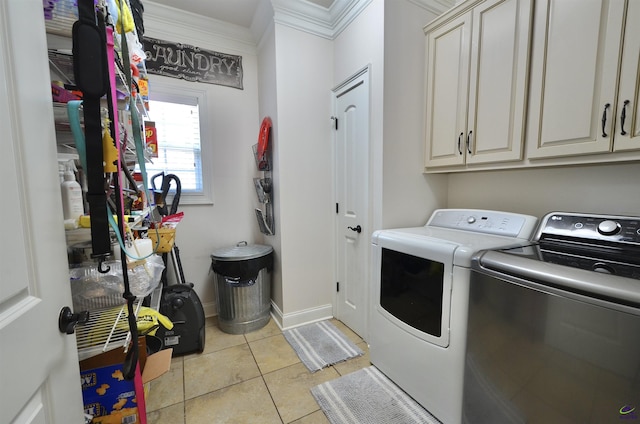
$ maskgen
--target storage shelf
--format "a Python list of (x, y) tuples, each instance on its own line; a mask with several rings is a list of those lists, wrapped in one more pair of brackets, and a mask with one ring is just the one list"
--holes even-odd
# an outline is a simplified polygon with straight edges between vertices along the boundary
[[(93, 303), (94, 309), (89, 309), (89, 322), (76, 326), (76, 337), (78, 353), (81, 360), (112, 349), (121, 347), (126, 349), (129, 344), (131, 336), (129, 331), (126, 305), (106, 308), (99, 308), (102, 304)], [(136, 109), (141, 121), (148, 118), (141, 96), (131, 92), (128, 76), (116, 65), (115, 87), (121, 94), (116, 106), (120, 115), (118, 131), (122, 142), (122, 156), (126, 165), (137, 162), (136, 148), (128, 110), (131, 106)], [(77, 0), (56, 0), (43, 3), (46, 33), (67, 38), (71, 37), (73, 24), (78, 20)], [(76, 143), (72, 134), (66, 104), (53, 102), (53, 110), (58, 153), (65, 154), (77, 154)], [(51, 80), (61, 82), (68, 86), (74, 86), (73, 59), (71, 50), (58, 50), (50, 49), (48, 53)], [(67, 233), (68, 242), (90, 240), (91, 235), (88, 229), (81, 228)], [(162, 284), (151, 293), (151, 308), (158, 310), (162, 293)], [(98, 13), (104, 15), (109, 20), (108, 25), (113, 25), (105, 0), (101, 0), (96, 3)], [(101, 108), (105, 117), (108, 108), (107, 97), (101, 99)], [(142, 305), (142, 298), (135, 302), (134, 311), (137, 316)], [(148, 213), (147, 209), (143, 215), (137, 216), (131, 226), (137, 225)], [(119, 36), (115, 36), (115, 51), (121, 55)], [(150, 152), (143, 148), (144, 161), (150, 162)], [(80, 125), (84, 127), (82, 111), (80, 112)], [(142, 74), (147, 75), (142, 62)], [(130, 98), (134, 99), (133, 105), (128, 102)], [(131, 72), (126, 68), (125, 73)]]
[[(67, 113), (67, 104), (63, 103), (53, 102), (54, 121), (57, 137), (57, 145), (66, 147), (71, 151), (75, 151), (75, 141), (71, 132), (69, 120)], [(135, 141), (130, 133), (128, 134), (125, 150), (124, 158), (127, 163), (137, 162), (137, 157), (135, 151)], [(147, 163), (151, 162), (151, 156), (149, 152), (146, 148), (143, 153), (146, 164)], [(83, 123), (83, 118), (81, 113), (80, 120), (82, 126)]]

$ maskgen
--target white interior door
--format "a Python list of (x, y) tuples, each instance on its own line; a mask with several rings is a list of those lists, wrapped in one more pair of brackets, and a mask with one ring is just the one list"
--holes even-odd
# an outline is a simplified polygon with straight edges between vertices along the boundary
[(60, 309), (71, 302), (57, 165), (55, 140), (44, 27), (42, 2), (35, 0), (3, 0), (0, 4), (0, 114), (1, 141), (0, 170), (3, 192), (2, 223), (2, 240), (0, 253), (0, 423), (83, 423), (83, 410), (75, 336), (62, 335), (58, 329), (58, 317)]
[(337, 124), (335, 141), (336, 149), (336, 234), (337, 246), (336, 273), (338, 285), (335, 316), (366, 340), (367, 336), (368, 285), (370, 238), (369, 211), (369, 74), (366, 69), (334, 90), (334, 107)]

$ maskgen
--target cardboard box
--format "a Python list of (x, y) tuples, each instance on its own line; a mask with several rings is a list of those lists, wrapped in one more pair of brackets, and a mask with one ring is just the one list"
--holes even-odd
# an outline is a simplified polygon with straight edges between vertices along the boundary
[(125, 356), (123, 350), (119, 348), (93, 357), (80, 362), (82, 391), (85, 413), (93, 415), (92, 424), (146, 424), (146, 418), (140, 417), (139, 410), (145, 410), (138, 401), (138, 395), (145, 396), (141, 389), (136, 387), (136, 379), (141, 382), (140, 387), (165, 373), (169, 370), (172, 354), (172, 349), (163, 350), (147, 357), (145, 344), (141, 341), (140, 356), (140, 367), (143, 373), (137, 374), (135, 380), (124, 380), (122, 368)]

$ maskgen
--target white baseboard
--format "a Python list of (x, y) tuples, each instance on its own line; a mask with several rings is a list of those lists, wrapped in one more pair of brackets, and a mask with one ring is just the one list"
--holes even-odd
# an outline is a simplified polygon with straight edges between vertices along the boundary
[(333, 318), (333, 308), (331, 304), (324, 305), (317, 307), (285, 314), (279, 309), (275, 303), (271, 302), (271, 314), (275, 322), (282, 330), (286, 330), (303, 325), (328, 319)]
[(206, 302), (208, 303), (203, 303), (203, 308), (205, 317), (210, 317), (217, 316), (218, 314), (216, 302)]
[[(285, 330), (311, 323), (333, 318), (333, 308), (331, 304), (324, 305), (317, 307), (291, 313), (284, 315), (275, 303), (271, 302), (271, 315), (275, 322), (281, 330)], [(208, 302), (203, 304), (203, 308), (205, 317), (212, 317), (218, 315), (217, 306), (215, 302)]]

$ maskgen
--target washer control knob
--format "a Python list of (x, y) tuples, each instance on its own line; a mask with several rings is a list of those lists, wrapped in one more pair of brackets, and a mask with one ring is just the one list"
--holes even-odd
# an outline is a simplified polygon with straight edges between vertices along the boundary
[(598, 232), (604, 235), (612, 235), (616, 234), (620, 231), (621, 227), (620, 224), (614, 221), (610, 220), (607, 220), (600, 222), (598, 226)]
[(476, 218), (474, 216), (470, 216), (467, 218), (467, 222), (470, 224), (472, 224), (476, 222)]

